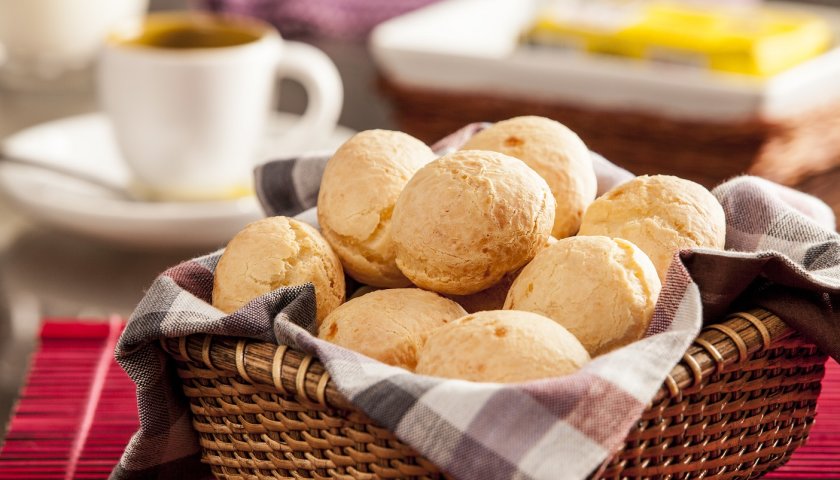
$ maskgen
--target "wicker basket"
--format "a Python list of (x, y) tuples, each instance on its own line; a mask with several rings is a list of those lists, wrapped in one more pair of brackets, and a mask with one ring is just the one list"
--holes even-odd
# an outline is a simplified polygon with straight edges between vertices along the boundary
[[(669, 376), (655, 398), (626, 439), (625, 445), (592, 476), (596, 478), (754, 478), (783, 464), (796, 448), (805, 442), (813, 422), (826, 356), (796, 335), (782, 320), (764, 310), (736, 313), (723, 322), (705, 328)], [(161, 340), (164, 349), (176, 359), (183, 389), (190, 402), (194, 426), (200, 436), (204, 460), (219, 479), (324, 479), (443, 478), (435, 466), (357, 410), (337, 391), (319, 360), (282, 346), (243, 339), (198, 335)]]
[(391, 101), (394, 117), (401, 130), (427, 142), (433, 142), (468, 123), (482, 121), (497, 121), (520, 115), (540, 115), (558, 120), (580, 135), (587, 145), (619, 165), (637, 174), (668, 174), (680, 176), (711, 187), (730, 177), (744, 173), (759, 175), (784, 184), (793, 185), (810, 175), (830, 169), (840, 163), (840, 109), (831, 104), (790, 118), (772, 120), (756, 118), (735, 123), (686, 120), (627, 110), (588, 108), (524, 97), (518, 98), (481, 92), (454, 92), (405, 86), (382, 77), (379, 88)]

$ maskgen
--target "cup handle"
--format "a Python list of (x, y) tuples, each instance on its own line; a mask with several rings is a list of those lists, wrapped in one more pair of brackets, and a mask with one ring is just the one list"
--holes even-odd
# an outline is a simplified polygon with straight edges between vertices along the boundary
[(327, 139), (335, 128), (343, 105), (343, 88), (341, 78), (335, 65), (324, 52), (308, 44), (294, 41), (283, 41), (283, 52), (277, 68), (278, 78), (289, 78), (302, 84), (307, 93), (307, 107), (300, 120), (279, 137), (270, 142), (282, 148), (284, 153), (303, 153), (305, 149), (322, 148), (318, 143)]

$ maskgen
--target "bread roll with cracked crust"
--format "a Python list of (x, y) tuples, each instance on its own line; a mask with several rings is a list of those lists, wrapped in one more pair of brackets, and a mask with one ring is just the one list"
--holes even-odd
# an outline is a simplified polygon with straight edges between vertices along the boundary
[(428, 146), (411, 136), (401, 132), (382, 130), (369, 130), (356, 134), (341, 146), (327, 163), (321, 182), (318, 199), (318, 218), (322, 233), (338, 255), (346, 272), (361, 283), (378, 287), (403, 287), (411, 284), (395, 265), (395, 251), (390, 232), (391, 217), (394, 205), (401, 191), (416, 171), (436, 157)]
[(559, 239), (573, 235), (578, 231), (582, 216), (587, 207), (595, 198), (597, 190), (597, 182), (589, 150), (577, 134), (560, 123), (547, 118), (536, 116), (522, 116), (499, 122), (478, 133), (465, 143), (462, 149), (490, 150), (502, 153), (520, 159), (544, 178), (552, 191), (556, 202), (556, 211), (552, 234)]
[(636, 245), (649, 256), (657, 270), (660, 280), (664, 284), (669, 267), (675, 253), (681, 249), (699, 247), (723, 249), (725, 245), (726, 221), (723, 209), (714, 196), (702, 186), (691, 181), (672, 176), (658, 175), (654, 176), (641, 176), (614, 188), (597, 199), (585, 212), (579, 235), (602, 235), (627, 239)]
[(430, 332), (467, 313), (458, 304), (435, 293), (415, 288), (405, 288), (374, 291), (350, 300), (331, 312), (319, 326), (318, 337), (361, 353), (384, 363), (414, 371), (418, 355)]
[(505, 304), (505, 309), (523, 310), (538, 313), (554, 320), (574, 334), (593, 357), (630, 343), (643, 337), (650, 322), (661, 287), (657, 273), (649, 258), (637, 247), (627, 240), (597, 236), (578, 236), (564, 239), (540, 252), (523, 270), (510, 288)]
[(499, 153), (486, 151), (459, 151), (440, 158), (420, 169), (408, 183), (397, 201), (392, 218), (392, 236), (396, 246), (396, 263), (405, 276), (419, 287), (442, 293), (460, 295), (472, 294), (496, 284), (504, 275), (517, 269), (529, 261), (547, 242), (554, 219), (554, 200), (546, 181), (519, 160)]
[(231, 313), (257, 297), (281, 287), (300, 285), (310, 282), (315, 286), (317, 310), (317, 318), (319, 322), (344, 301), (345, 293), (344, 275), (339, 259), (317, 230), (306, 224), (290, 218), (281, 216), (262, 219), (248, 225), (229, 242), (219, 261), (215, 271), (212, 298), (212, 305), (227, 313)]
[(434, 331), (429, 337), (420, 352), (416, 372), (420, 374), (473, 381), (511, 383), (572, 374), (591, 359), (577, 339), (564, 328), (550, 319), (534, 313), (509, 310), (497, 310), (480, 312), (457, 319)]

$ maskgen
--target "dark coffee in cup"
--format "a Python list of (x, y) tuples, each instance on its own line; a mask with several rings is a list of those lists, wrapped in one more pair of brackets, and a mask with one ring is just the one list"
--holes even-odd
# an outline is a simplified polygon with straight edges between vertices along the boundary
[(113, 35), (111, 40), (121, 44), (166, 49), (199, 49), (231, 47), (255, 42), (265, 35), (265, 29), (244, 19), (228, 19), (221, 17), (196, 16), (192, 17), (182, 15), (176, 16), (161, 15), (157, 17), (150, 17), (141, 30), (121, 35)]

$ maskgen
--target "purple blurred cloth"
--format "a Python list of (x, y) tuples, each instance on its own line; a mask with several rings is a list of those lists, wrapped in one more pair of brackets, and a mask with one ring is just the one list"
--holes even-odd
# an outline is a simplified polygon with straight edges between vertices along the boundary
[(373, 27), (386, 20), (429, 4), (434, 3), (439, 0), (198, 0), (194, 2), (199, 8), (217, 12), (233, 13), (261, 18), (274, 24), (281, 32), (284, 37), (299, 37), (303, 36), (348, 39), (362, 39)]

